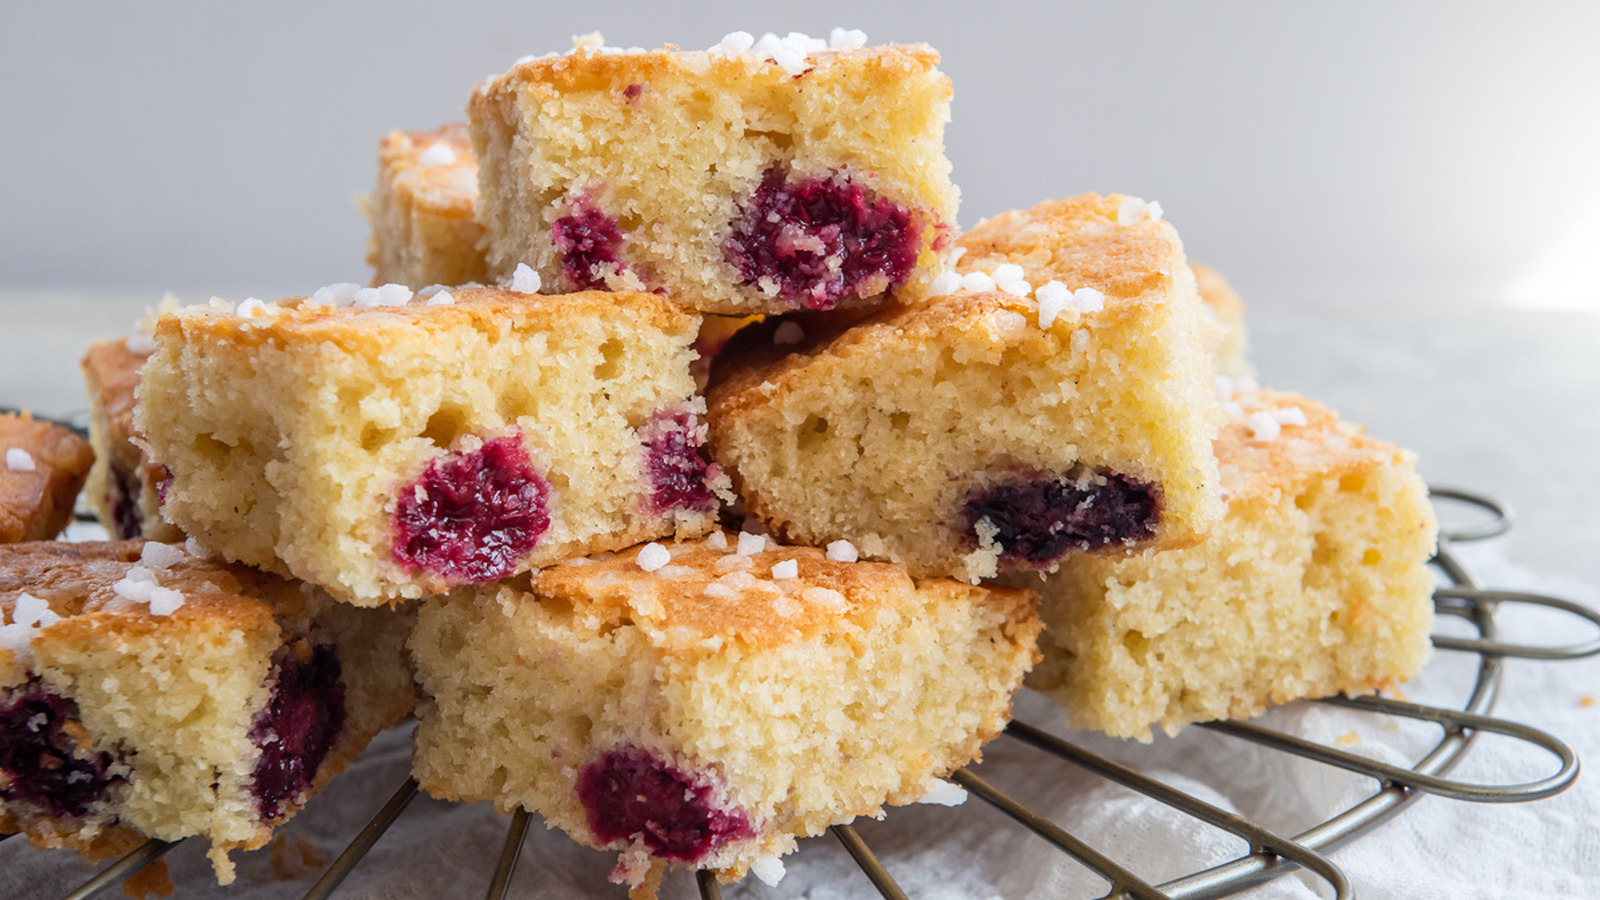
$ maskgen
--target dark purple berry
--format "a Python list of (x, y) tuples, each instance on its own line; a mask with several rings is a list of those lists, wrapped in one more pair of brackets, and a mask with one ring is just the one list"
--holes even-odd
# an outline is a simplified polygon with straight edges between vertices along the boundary
[(119, 539), (131, 539), (142, 537), (142, 522), (138, 507), (139, 484), (135, 475), (120, 466), (112, 465), (109, 469), (109, 475), (106, 485), (107, 499), (116, 532), (115, 537)]
[(716, 474), (700, 452), (703, 435), (697, 417), (685, 410), (659, 412), (644, 426), (642, 436), (646, 451), (646, 465), (651, 484), (651, 506), (656, 515), (664, 515), (678, 509), (707, 513), (716, 507), (717, 501), (707, 482)]
[(987, 521), (1001, 550), (1001, 560), (1022, 561), (1034, 567), (1047, 567), (1070, 550), (1091, 551), (1113, 545), (1147, 540), (1154, 535), (1159, 516), (1159, 493), (1149, 484), (1117, 474), (1093, 472), (1081, 475), (1031, 479), (998, 485), (970, 493), (963, 509), (967, 538), (972, 545), (979, 542), (979, 523)]
[(727, 842), (755, 835), (744, 810), (719, 808), (713, 803), (711, 787), (642, 748), (626, 747), (609, 751), (579, 771), (577, 793), (585, 808), (590, 829), (599, 844), (640, 839), (653, 855), (670, 860), (693, 864)]
[(114, 771), (120, 761), (109, 752), (79, 746), (84, 735), (75, 702), (47, 690), (37, 677), (22, 685), (0, 692), (0, 800), (27, 802), (56, 817), (78, 817), (88, 813), (89, 807), (126, 778)]
[(921, 236), (910, 211), (902, 205), (878, 196), (846, 177), (807, 178), (791, 183), (780, 168), (769, 168), (736, 222), (724, 248), (725, 258), (749, 284), (760, 284), (765, 277), (776, 284), (778, 294), (791, 306), (819, 310), (831, 309), (842, 300), (871, 297), (903, 282), (913, 269), (919, 253)]
[(548, 501), (551, 486), (534, 467), (519, 435), (489, 439), (477, 450), (448, 453), (431, 461), (417, 482), (404, 486), (399, 493), (395, 521), (394, 560), (410, 568), (427, 571), (459, 583), (488, 583), (514, 574), (520, 559), (536, 545), (549, 526)]
[(577, 290), (605, 289), (604, 272), (620, 270), (618, 253), (625, 237), (616, 221), (592, 205), (581, 203), (574, 206), (571, 214), (555, 221), (552, 226), (552, 243), (563, 259), (562, 272)]
[(275, 653), (270, 678), (274, 687), (268, 704), (256, 717), (250, 738), (262, 751), (253, 773), (253, 790), (263, 820), (280, 816), (286, 806), (310, 788), (325, 757), (341, 733), (345, 719), (345, 687), (341, 680), (341, 667), (333, 645), (318, 645), (302, 660), (294, 645), (285, 646)]

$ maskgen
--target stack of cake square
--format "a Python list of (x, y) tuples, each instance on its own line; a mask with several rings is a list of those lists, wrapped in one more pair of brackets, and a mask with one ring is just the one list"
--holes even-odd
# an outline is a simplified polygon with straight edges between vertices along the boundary
[[(218, 300), (161, 314), (148, 335), (98, 346), (86, 357), (100, 457), (91, 497), (112, 532), (187, 544), (39, 545), (1, 562), (0, 728), (42, 713), (46, 723), (0, 757), (0, 823), (21, 823), (39, 844), (104, 849), (126, 833), (210, 836), (226, 876), (226, 849), (252, 846), (409, 703), (412, 669), (421, 691), (413, 771), (433, 796), (531, 810), (581, 843), (619, 853), (612, 879), (648, 897), (670, 865), (776, 881), (797, 838), (930, 795), (1004, 728), (1023, 680), (1058, 701), (1071, 724), (1135, 738), (1302, 697), (1383, 689), (1415, 675), (1426, 655), (1433, 518), (1409, 454), (1365, 436), (1310, 400), (1253, 386), (1239, 299), (1217, 273), (1191, 264), (1158, 203), (1094, 193), (998, 215), (961, 234), (943, 139), (952, 87), (925, 45), (868, 47), (861, 33), (836, 30), (829, 40), (734, 33), (707, 51), (619, 49), (588, 35), (571, 52), (524, 59), (471, 92), (467, 122), (383, 138), (377, 188), (366, 201), (377, 279), (272, 302)], [(267, 791), (265, 735), (293, 743), (283, 717), (313, 723), (317, 757)], [(168, 782), (169, 738), (250, 776), (201, 791)], [(166, 697), (148, 715), (91, 684), (130, 665)], [(163, 662), (189, 645), (221, 670), (208, 696)], [(165, 707), (224, 703), (193, 735)], [(68, 787), (41, 770), (81, 772)], [(144, 795), (178, 798), (150, 813)]]

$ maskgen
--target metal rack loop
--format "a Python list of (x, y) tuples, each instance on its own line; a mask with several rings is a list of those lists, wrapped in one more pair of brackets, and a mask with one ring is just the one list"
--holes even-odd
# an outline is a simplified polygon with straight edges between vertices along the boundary
[(377, 841), (388, 829), (415, 796), (418, 790), (418, 784), (414, 777), (408, 777), (398, 790), (341, 854), (305, 896), (303, 900), (326, 900), (337, 888)]
[(62, 900), (87, 900), (110, 888), (120, 885), (134, 874), (172, 849), (181, 841), (168, 842), (155, 839), (151, 839), (126, 855), (65, 896)]
[(969, 771), (963, 770), (951, 774), (950, 778), (1075, 859), (1112, 881), (1111, 895), (1123, 894), (1142, 900), (1167, 900), (1167, 895), (1045, 818)]
[[(1600, 612), (1578, 603), (1545, 595), (1485, 589), (1451, 551), (1451, 541), (1475, 541), (1501, 534), (1512, 526), (1511, 511), (1496, 501), (1468, 491), (1434, 487), (1432, 496), (1470, 504), (1493, 514), (1491, 521), (1443, 533), (1432, 563), (1444, 576), (1433, 596), (1436, 613), (1461, 619), (1477, 632), (1474, 638), (1434, 636), (1434, 647), (1477, 654), (1476, 675), (1460, 707), (1445, 709), (1381, 697), (1329, 698), (1319, 702), (1350, 709), (1438, 724), (1444, 734), (1408, 768), (1388, 765), (1252, 723), (1212, 722), (1198, 726), (1375, 779), (1379, 785), (1369, 795), (1299, 834), (1287, 838), (1025, 723), (1013, 722), (1004, 734), (1246, 840), (1250, 849), (1242, 856), (1153, 886), (970, 771), (957, 771), (950, 778), (1106, 879), (1112, 887), (1102, 900), (1208, 900), (1232, 895), (1301, 868), (1318, 875), (1341, 898), (1353, 896), (1347, 877), (1325, 854), (1366, 833), (1429, 794), (1477, 802), (1535, 801), (1562, 792), (1574, 782), (1581, 767), (1574, 751), (1561, 740), (1541, 730), (1492, 716), (1506, 659), (1561, 660), (1600, 655)], [(1485, 731), (1545, 749), (1561, 762), (1555, 775), (1520, 784), (1475, 784), (1444, 778)], [(1595, 638), (1561, 646), (1542, 647), (1502, 641), (1498, 615), (1504, 607), (1540, 607), (1580, 618), (1596, 630)], [(326, 900), (402, 813), (419, 789), (409, 777), (323, 874), (304, 900)], [(884, 899), (903, 900), (907, 896), (853, 827), (847, 824), (829, 828)], [(65, 899), (84, 900), (120, 883), (175, 845), (152, 840), (105, 869)], [(530, 812), (514, 812), (487, 900), (505, 900), (532, 820)], [(721, 900), (715, 871), (697, 870), (695, 876), (700, 900)]]
[(847, 824), (833, 826), (829, 829), (844, 846), (878, 891), (885, 900), (910, 900), (852, 826)]
[(1467, 490), (1429, 485), (1428, 490), (1430, 499), (1444, 499), (1456, 501), (1489, 512), (1492, 518), (1482, 524), (1451, 530), (1440, 530), (1440, 541), (1467, 542), (1482, 540), (1498, 536), (1510, 530), (1514, 522), (1514, 515), (1510, 507), (1493, 498)]
[[(1315, 874), (1334, 888), (1336, 900), (1345, 900), (1353, 895), (1347, 876), (1327, 857), (1290, 839), (1283, 838), (1240, 816), (1233, 814), (1135, 771), (1026, 724), (1013, 722), (1004, 733), (1048, 753), (1246, 840), (1252, 849), (1249, 856), (1268, 866), (1284, 860)], [(1158, 894), (1154, 896), (1181, 897), (1180, 893)], [(1172, 882), (1159, 887), (1163, 891), (1178, 882)]]
[(1471, 588), (1441, 588), (1432, 595), (1438, 612), (1460, 615), (1486, 607), (1497, 607), (1502, 604), (1521, 604), (1558, 610), (1582, 619), (1596, 628), (1597, 635), (1589, 641), (1565, 645), (1545, 647), (1480, 639), (1433, 636), (1433, 646), (1440, 649), (1457, 650), (1490, 655), (1548, 661), (1580, 659), (1600, 653), (1600, 612), (1578, 602), (1540, 594)]
[(721, 900), (721, 890), (713, 870), (700, 869), (695, 871), (700, 897), (704, 900)]
[(1543, 730), (1493, 717), (1421, 705), (1382, 697), (1330, 697), (1317, 702), (1441, 724), (1449, 735), (1463, 735), (1469, 731), (1497, 733), (1545, 749), (1561, 760), (1559, 772), (1536, 781), (1507, 785), (1481, 785), (1454, 780), (1394, 766), (1250, 723), (1228, 721), (1204, 723), (1202, 727), (1376, 779), (1385, 786), (1394, 785), (1452, 799), (1480, 802), (1518, 802), (1542, 799), (1562, 792), (1576, 779), (1580, 766), (1575, 753), (1568, 745)]
[(512, 819), (497, 867), (485, 900), (504, 900), (524, 843), (531, 816), (527, 810), (519, 807), (513, 814)]

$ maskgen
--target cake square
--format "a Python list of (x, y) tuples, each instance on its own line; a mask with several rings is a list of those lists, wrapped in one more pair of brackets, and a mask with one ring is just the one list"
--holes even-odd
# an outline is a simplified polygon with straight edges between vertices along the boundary
[(248, 569), (195, 558), (181, 545), (130, 541), (105, 543), (31, 542), (0, 547), (0, 832), (23, 832), (40, 848), (68, 847), (95, 859), (122, 853), (151, 837), (172, 841), (194, 835), (208, 840), (219, 881), (232, 881), (231, 849), (256, 849), (377, 734), (411, 711), (416, 697), (404, 646), (411, 619), (399, 611), (355, 609), (304, 586)]
[(1244, 390), (1226, 404), (1232, 415), (1215, 444), (1228, 500), (1227, 516), (1206, 541), (1195, 547), (1118, 560), (1087, 556), (1069, 559), (1039, 587), (1044, 597), (1043, 659), (1028, 684), (1057, 701), (1073, 726), (1147, 741), (1154, 723), (1173, 733), (1186, 723), (1260, 715), (1270, 703), (1391, 688), (1417, 675), (1429, 655), (1433, 580), (1427, 564), (1435, 546), (1436, 522), (1412, 454), (1366, 435), (1316, 402), (1287, 392)]
[(472, 210), (478, 195), (477, 168), (465, 122), (455, 122), (430, 131), (393, 131), (380, 140), (377, 188), (362, 203), (373, 231), (368, 262), (375, 267), (375, 284), (400, 283), (417, 290), (435, 284), (448, 286), (487, 281), (483, 244), (483, 229)]
[(914, 581), (896, 566), (857, 561), (843, 543), (827, 550), (778, 546), (762, 535), (716, 533), (701, 541), (657, 544), (551, 566), (527, 581), (466, 590), (424, 602), (411, 645), (424, 691), (414, 769), (422, 788), (438, 798), (493, 802), (504, 812), (523, 806), (585, 845), (622, 852), (612, 880), (650, 886), (668, 864), (716, 870), (723, 881), (737, 880), (751, 867), (770, 884), (783, 870), (776, 858), (831, 825), (924, 798), (938, 779), (971, 760), (1008, 721), (1012, 694), (1034, 658), (1039, 625), (1030, 591), (975, 587), (946, 579)]
[(933, 50), (923, 45), (865, 47), (861, 33), (838, 31), (831, 40), (731, 35), (709, 51), (625, 50), (600, 46), (597, 34), (579, 40), (572, 52), (527, 59), (476, 88), (468, 107), (481, 191), (477, 211), (487, 233), (489, 277), (503, 280), (525, 262), (553, 289), (659, 289), (701, 311), (735, 315), (878, 305), (886, 293), (925, 284), (947, 254), (958, 199), (942, 144), (952, 90)]
[(153, 347), (149, 335), (142, 332), (129, 337), (94, 343), (80, 363), (86, 378), (90, 408), (90, 442), (96, 455), (85, 489), (88, 500), (108, 533), (115, 539), (147, 538), (168, 543), (182, 542), (184, 534), (160, 515), (160, 494), (168, 474), (164, 468), (149, 461), (142, 448), (134, 441), (133, 414), (139, 370)]
[(652, 294), (595, 292), (547, 297), (493, 287), (413, 294), (400, 285), (361, 289), (349, 285), (278, 303), (216, 304), (162, 316), (155, 325), (155, 351), (142, 371), (135, 420), (151, 458), (171, 471), (162, 513), (205, 546), (227, 558), (312, 581), (347, 603), (373, 605), (493, 581), (564, 558), (672, 534), (698, 535), (714, 527), (727, 479), (701, 456), (703, 406), (689, 372), (699, 318)]
[(71, 522), (76, 498), (89, 474), (94, 455), (88, 443), (69, 429), (37, 419), (25, 411), (21, 413), (0, 413), (0, 544), (54, 538)]
[[(789, 542), (815, 545), (848, 538), (868, 557), (902, 564), (915, 576), (948, 576), (971, 580), (1017, 570), (1049, 570), (1071, 552), (1127, 553), (1196, 543), (1223, 513), (1212, 443), (1220, 417), (1210, 359), (1204, 348), (1201, 304), (1176, 231), (1142, 207), (1127, 213), (1124, 198), (1088, 196), (1054, 204), (1047, 216), (1008, 213), (962, 237), (960, 267), (991, 265), (1000, 279), (978, 269), (939, 276), (934, 295), (872, 313), (856, 322), (772, 321), (741, 331), (719, 355), (707, 393), (711, 453), (728, 469), (748, 510)], [(1025, 259), (1052, 278), (1034, 293), (1010, 258)], [(1008, 244), (1023, 238), (1035, 249), (1027, 253)]]

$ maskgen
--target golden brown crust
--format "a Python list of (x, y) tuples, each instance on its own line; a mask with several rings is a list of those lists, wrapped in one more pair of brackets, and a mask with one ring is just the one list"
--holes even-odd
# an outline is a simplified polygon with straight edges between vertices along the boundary
[(68, 429), (36, 419), (25, 413), (0, 415), (0, 456), (13, 447), (25, 451), (33, 461), (34, 471), (14, 470), (0, 458), (0, 543), (49, 539), (59, 534), (70, 521), (75, 500), (88, 475), (94, 456), (89, 444)]
[(0, 808), (0, 834), (25, 834), (34, 847), (44, 850), (65, 849), (77, 852), (88, 862), (97, 862), (123, 856), (150, 840), (129, 827), (117, 825), (103, 829), (88, 839), (79, 831), (60, 828), (54, 820), (44, 817), (30, 819), (15, 815), (9, 810)]
[(1190, 266), (1194, 273), (1201, 298), (1214, 312), (1223, 323), (1233, 326), (1238, 326), (1244, 314), (1244, 302), (1221, 273), (1208, 266), (1191, 262)]
[[(1333, 477), (1393, 461), (1406, 453), (1393, 445), (1366, 435), (1360, 426), (1340, 420), (1338, 415), (1313, 399), (1291, 393), (1264, 389), (1236, 395), (1243, 415), (1235, 415), (1221, 428), (1215, 445), (1223, 484), (1230, 502), (1297, 493), (1309, 479)], [(1283, 425), (1279, 436), (1265, 440), (1255, 437), (1248, 418), (1259, 412), (1297, 408), (1305, 414), (1307, 426)]]
[(498, 287), (464, 287), (450, 290), (456, 302), (433, 307), (416, 298), (405, 306), (363, 307), (312, 304), (306, 296), (279, 301), (277, 314), (240, 316), (195, 306), (157, 319), (156, 340), (179, 338), (217, 340), (244, 347), (268, 344), (330, 342), (353, 353), (380, 354), (388, 340), (384, 326), (393, 325), (436, 332), (469, 327), (493, 335), (526, 328), (558, 328), (563, 317), (598, 315), (621, 306), (647, 326), (675, 334), (697, 329), (700, 316), (684, 311), (665, 297), (649, 293), (592, 291), (560, 295), (525, 294)]
[(95, 342), (83, 357), (81, 365), (86, 378), (92, 403), (104, 409), (113, 433), (124, 437), (132, 432), (132, 419), (135, 402), (135, 392), (139, 379), (139, 369), (148, 357), (149, 353), (137, 353), (130, 349), (126, 338)]
[(53, 639), (58, 635), (87, 645), (109, 630), (119, 634), (145, 634), (171, 620), (188, 628), (253, 629), (273, 620), (274, 611), (291, 616), (304, 609), (305, 597), (293, 584), (247, 567), (186, 557), (158, 571), (160, 584), (184, 593), (185, 601), (169, 618), (150, 614), (145, 605), (120, 601), (112, 587), (139, 563), (146, 540), (105, 542), (32, 542), (0, 546), (0, 608), (10, 612), (20, 592), (45, 600), (62, 621), (48, 627)]
[[(427, 131), (392, 131), (380, 140), (379, 153), (380, 177), (403, 184), (412, 202), (419, 209), (432, 214), (470, 217), (477, 192), (476, 174), (477, 168), (465, 122), (458, 121)], [(456, 156), (455, 162), (435, 165), (424, 165), (419, 157), (436, 143), (448, 147)]]
[[(87, 497), (108, 533), (115, 538), (141, 537), (170, 542), (182, 541), (184, 534), (159, 516), (159, 487), (169, 475), (163, 467), (151, 462), (134, 442), (133, 418), (140, 370), (150, 353), (132, 349), (129, 337), (94, 343), (80, 363), (86, 379), (91, 412), (90, 437), (96, 457), (85, 486)], [(123, 533), (136, 525), (138, 533)]]
[(893, 90), (909, 74), (937, 69), (941, 57), (936, 50), (924, 44), (872, 46), (851, 51), (817, 53), (809, 58), (810, 66), (799, 75), (791, 75), (778, 64), (747, 53), (730, 55), (680, 50), (670, 47), (642, 53), (604, 53), (581, 49), (570, 53), (526, 61), (478, 86), (469, 104), (469, 110), (490, 109), (524, 87), (562, 92), (626, 89), (631, 84), (665, 78), (691, 78), (706, 85), (751, 90), (752, 86), (793, 82), (803, 85), (807, 79), (826, 77), (841, 69), (849, 71), (850, 77), (882, 90)]
[(958, 238), (955, 245), (966, 250), (956, 266), (959, 272), (989, 271), (1004, 262), (1022, 266), (1035, 286), (1056, 279), (1072, 290), (1090, 286), (1104, 293), (1107, 304), (1148, 298), (1151, 303), (1170, 294), (1177, 274), (1174, 256), (1181, 260), (1181, 242), (1171, 224), (1138, 211), (1138, 201), (1123, 195), (1088, 194), (1042, 203), (1029, 209), (1009, 211), (982, 222)]
[[(884, 563), (834, 561), (814, 547), (777, 546), (744, 556), (736, 553), (737, 536), (728, 536), (726, 550), (708, 546), (704, 541), (688, 543), (662, 542), (674, 558), (664, 567), (648, 573), (636, 562), (642, 548), (634, 548), (603, 561), (580, 560), (542, 570), (533, 585), (540, 597), (582, 607), (585, 614), (619, 622), (630, 622), (662, 643), (686, 645), (708, 638), (731, 639), (750, 646), (765, 647), (866, 625), (881, 606), (892, 605), (914, 610), (934, 602), (931, 597), (967, 595), (1000, 611), (1008, 621), (1027, 622), (1038, 599), (1032, 591), (1001, 588), (982, 588), (947, 579), (913, 580), (902, 568)], [(796, 562), (796, 578), (776, 578), (773, 567), (788, 561)]]

